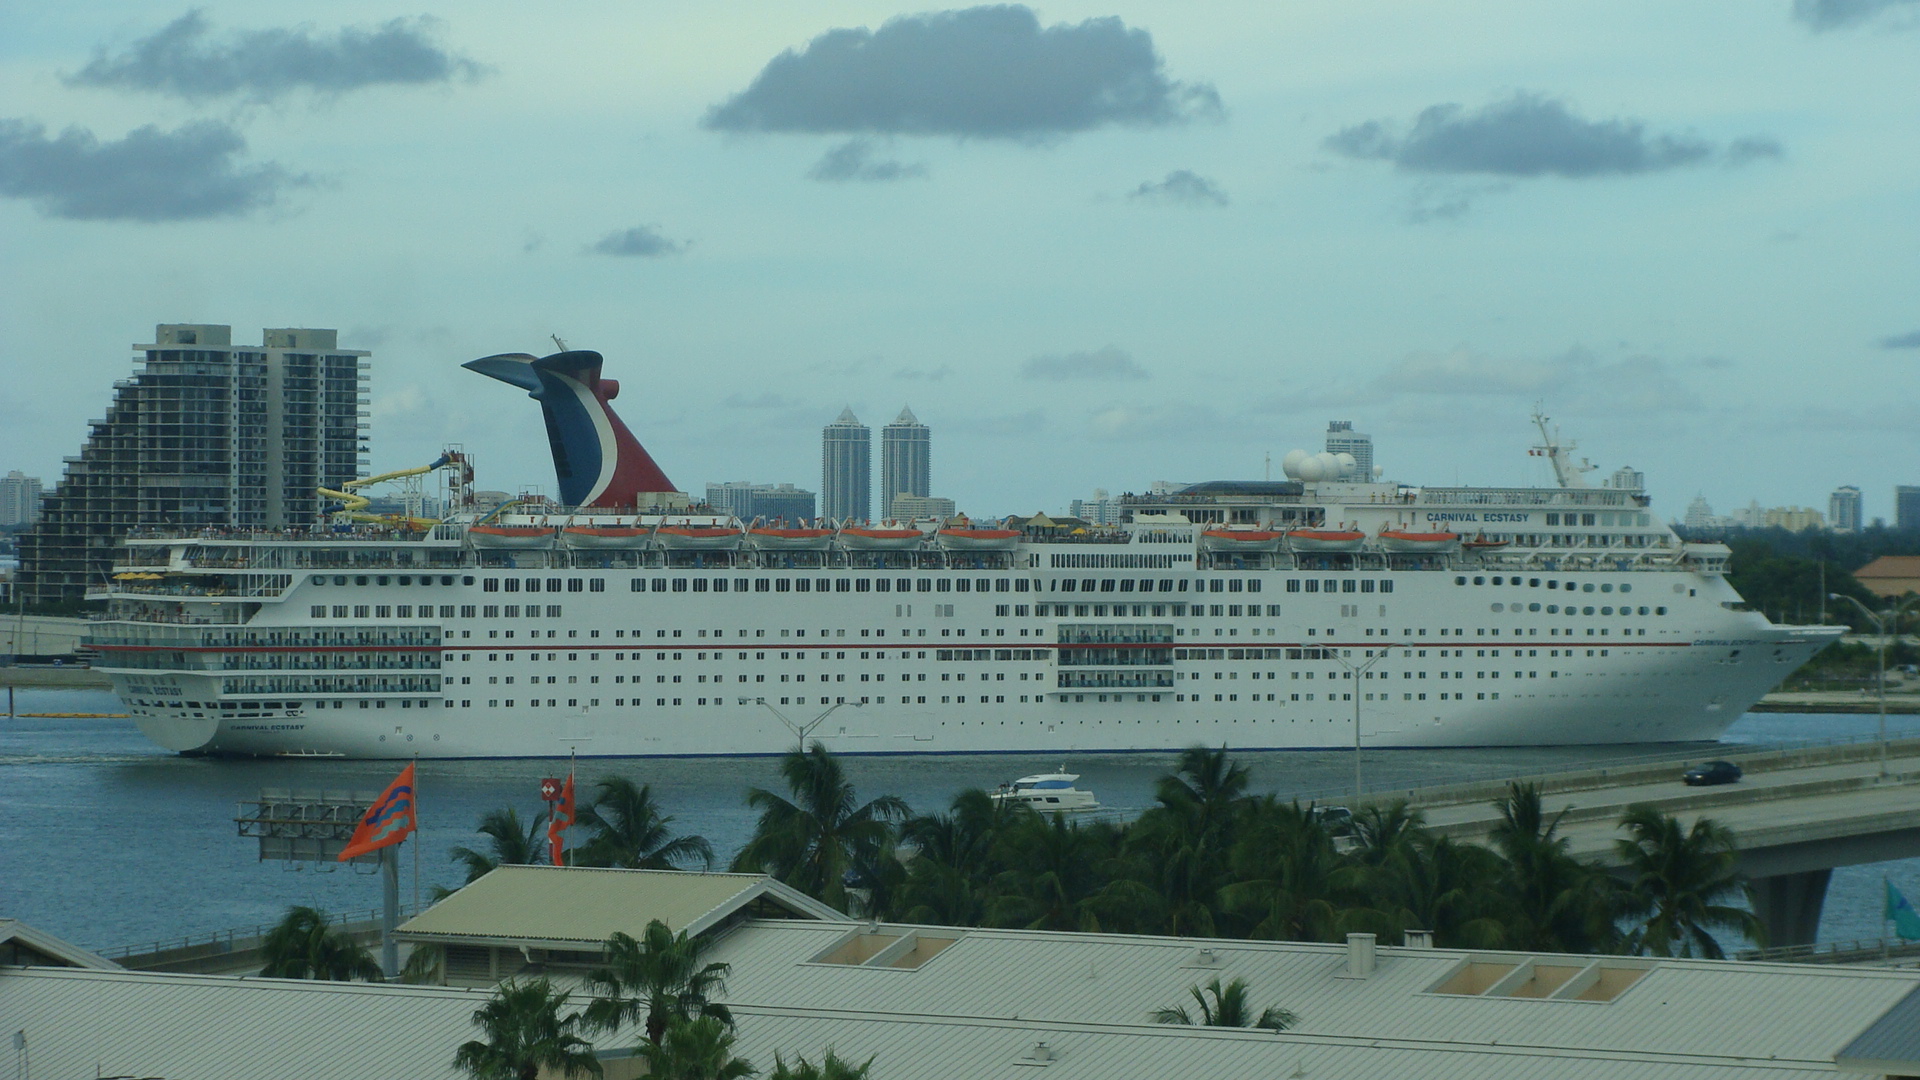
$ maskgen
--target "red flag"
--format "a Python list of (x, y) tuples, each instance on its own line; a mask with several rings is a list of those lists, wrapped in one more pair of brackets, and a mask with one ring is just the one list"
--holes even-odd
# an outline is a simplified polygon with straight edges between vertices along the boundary
[(414, 765), (410, 763), (386, 789), (365, 814), (350, 840), (338, 857), (340, 862), (399, 843), (418, 828), (414, 806)]
[(550, 860), (553, 866), (564, 866), (564, 830), (575, 823), (575, 798), (573, 776), (570, 771), (561, 788), (557, 799), (553, 801), (547, 832), (550, 848)]

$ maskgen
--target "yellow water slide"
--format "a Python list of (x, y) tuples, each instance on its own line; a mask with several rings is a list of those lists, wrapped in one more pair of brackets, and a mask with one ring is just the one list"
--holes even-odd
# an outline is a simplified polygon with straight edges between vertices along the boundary
[(316, 489), (321, 496), (338, 500), (343, 504), (339, 512), (350, 521), (398, 526), (423, 531), (440, 523), (438, 519), (415, 518), (402, 515), (383, 515), (358, 513), (372, 502), (368, 497), (355, 493), (356, 489), (398, 479), (427, 474), (456, 461), (452, 454), (444, 454), (430, 465), (392, 471), (346, 482), (339, 491), (322, 487)]

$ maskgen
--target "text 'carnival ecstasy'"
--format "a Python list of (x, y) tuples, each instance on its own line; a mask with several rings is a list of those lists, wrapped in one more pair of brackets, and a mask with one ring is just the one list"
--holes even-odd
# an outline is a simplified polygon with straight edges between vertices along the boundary
[[(1777, 625), (1745, 607), (1725, 579), (1726, 547), (1683, 542), (1652, 515), (1641, 490), (1589, 487), (1543, 418), (1535, 417), (1560, 484), (1547, 488), (1435, 488), (1376, 481), (1337, 455), (1288, 454), (1285, 482), (1205, 482), (1168, 495), (1129, 496), (1118, 526), (1059, 523), (1042, 514), (983, 527), (967, 522), (743, 522), (690, 503), (608, 406), (618, 391), (595, 352), (569, 351), (542, 358), (510, 353), (465, 366), (528, 391), (544, 412), (562, 502), (526, 498), (488, 505), (475, 496), (471, 463), (456, 447), (430, 465), (344, 483), (331, 524), (284, 532), (151, 531), (129, 538), (110, 583), (89, 591), (107, 606), (89, 641), (144, 733), (182, 753), (370, 757), (773, 754), (805, 735), (842, 754), (1171, 750), (1201, 742), (1243, 749), (1354, 746), (1400, 747), (1587, 744), (1712, 739), (1841, 629)], [(398, 480), (415, 507), (425, 476), (440, 479), (448, 514), (372, 514), (358, 488)]]

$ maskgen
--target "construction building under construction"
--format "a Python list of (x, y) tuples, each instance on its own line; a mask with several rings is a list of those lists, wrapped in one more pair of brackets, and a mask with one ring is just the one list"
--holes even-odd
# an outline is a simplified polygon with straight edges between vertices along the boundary
[(116, 545), (131, 530), (147, 525), (277, 527), (316, 523), (322, 507), (317, 487), (336, 487), (357, 475), (367, 453), (369, 352), (339, 349), (335, 329), (266, 329), (259, 346), (233, 344), (229, 325), (161, 324), (152, 344), (132, 346), (142, 354), (133, 378), (117, 381), (105, 419), (94, 420), (81, 454), (65, 458), (64, 476), (44, 502), (39, 523), (21, 538), (20, 590), (27, 605), (70, 604), (84, 598), (87, 586), (104, 584)]

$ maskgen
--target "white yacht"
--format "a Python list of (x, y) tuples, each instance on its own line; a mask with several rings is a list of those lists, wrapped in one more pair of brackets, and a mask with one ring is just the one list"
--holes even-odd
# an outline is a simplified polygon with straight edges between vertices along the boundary
[(1063, 764), (1058, 772), (1037, 774), (1018, 778), (1009, 785), (1004, 785), (990, 796), (996, 803), (1024, 805), (1043, 812), (1069, 812), (1098, 810), (1100, 806), (1092, 792), (1078, 789), (1075, 785), (1080, 775), (1066, 772)]

